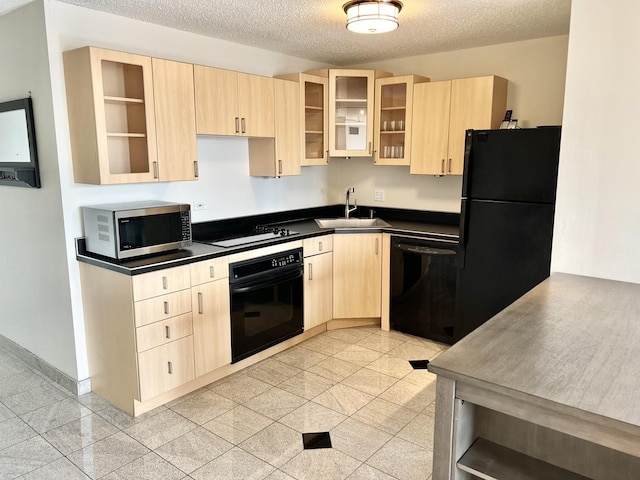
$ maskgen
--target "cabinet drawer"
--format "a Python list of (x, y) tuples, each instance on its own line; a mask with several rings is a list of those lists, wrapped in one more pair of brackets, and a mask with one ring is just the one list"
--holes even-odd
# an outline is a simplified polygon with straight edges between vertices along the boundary
[(191, 293), (189, 288), (181, 291), (160, 296), (141, 301), (135, 302), (134, 306), (136, 327), (141, 327), (145, 325), (186, 313), (191, 312)]
[(157, 322), (136, 329), (137, 352), (142, 352), (168, 343), (173, 341), (193, 334), (192, 313), (188, 313)]
[(191, 271), (191, 284), (196, 285), (224, 278), (228, 278), (229, 274), (228, 267), (228, 261), (227, 257), (223, 257), (195, 263), (190, 265)]
[(327, 235), (325, 236), (316, 237), (305, 239), (303, 241), (303, 246), (304, 256), (306, 257), (333, 251), (333, 235)]
[(177, 387), (189, 381), (194, 379), (193, 336), (189, 336), (143, 352), (138, 355), (138, 365), (140, 389), (140, 401), (145, 401), (173, 388)]
[(149, 298), (189, 288), (190, 286), (190, 270), (188, 265), (166, 269), (135, 276), (132, 277), (133, 295), (135, 301), (143, 300)]

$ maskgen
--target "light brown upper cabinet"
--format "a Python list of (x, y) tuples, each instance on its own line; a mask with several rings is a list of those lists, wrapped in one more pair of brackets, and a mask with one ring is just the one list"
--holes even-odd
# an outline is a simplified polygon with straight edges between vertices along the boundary
[(250, 175), (275, 177), (295, 175), (300, 175), (300, 99), (298, 82), (279, 79), (273, 79), (273, 83), (275, 103), (275, 138), (249, 138), (249, 159)]
[[(90, 47), (64, 52), (65, 79), (75, 182), (99, 184), (112, 184), (195, 179), (197, 170), (192, 65), (175, 62), (158, 61), (154, 63), (150, 57)], [(157, 69), (158, 80), (154, 82), (154, 69)], [(158, 142), (157, 129), (161, 131), (162, 137)], [(176, 151), (182, 153), (177, 157), (173, 156)]]
[(410, 165), (410, 153), (412, 126), (413, 96), (414, 84), (428, 82), (428, 78), (415, 75), (407, 75), (405, 76), (391, 77), (376, 79), (375, 84), (375, 118), (374, 163), (378, 165)]
[(162, 181), (195, 180), (198, 176), (194, 90), (193, 65), (184, 63), (152, 58), (155, 107), (155, 120), (157, 140), (157, 162), (155, 168), (157, 178)]
[(391, 73), (370, 70), (329, 69), (329, 156), (345, 157), (373, 155), (373, 143), (374, 95), (375, 79), (391, 76)]
[(410, 173), (415, 174), (450, 175), (463, 175), (465, 133), (467, 129), (487, 129), (498, 128), (505, 112), (507, 93), (507, 80), (496, 75), (436, 82), (422, 83), (414, 86), (413, 109), (413, 132), (411, 144), (411, 156)]
[(327, 165), (329, 156), (328, 129), (328, 70), (324, 70), (325, 76), (305, 73), (299, 73), (280, 75), (277, 78), (295, 81), (299, 83), (300, 99), (300, 116), (301, 162), (301, 166)]
[(275, 137), (274, 114), (274, 90), (272, 78), (203, 66), (194, 65), (195, 82), (196, 116), (197, 133), (207, 135), (243, 136), (252, 137)]

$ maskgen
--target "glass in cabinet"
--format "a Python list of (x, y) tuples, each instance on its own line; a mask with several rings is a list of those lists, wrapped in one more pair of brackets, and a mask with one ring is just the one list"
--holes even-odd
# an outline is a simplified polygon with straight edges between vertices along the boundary
[(329, 71), (329, 116), (331, 124), (329, 134), (329, 155), (346, 157), (355, 156), (373, 156), (373, 118), (374, 84), (376, 76), (383, 77), (392, 75), (385, 72), (379, 72), (372, 70), (333, 70)]
[(376, 79), (375, 100), (376, 109), (375, 120), (375, 140), (374, 163), (378, 165), (410, 165), (410, 153), (412, 125), (413, 97), (413, 86), (417, 83), (429, 82), (428, 78), (415, 75), (402, 76)]

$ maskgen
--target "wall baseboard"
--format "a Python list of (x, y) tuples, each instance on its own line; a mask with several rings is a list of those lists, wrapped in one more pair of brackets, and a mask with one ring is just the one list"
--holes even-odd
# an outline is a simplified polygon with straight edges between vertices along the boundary
[(91, 391), (91, 382), (90, 378), (78, 381), (54, 367), (36, 355), (4, 336), (0, 335), (0, 346), (8, 351), (54, 382), (57, 383), (75, 395), (82, 395)]

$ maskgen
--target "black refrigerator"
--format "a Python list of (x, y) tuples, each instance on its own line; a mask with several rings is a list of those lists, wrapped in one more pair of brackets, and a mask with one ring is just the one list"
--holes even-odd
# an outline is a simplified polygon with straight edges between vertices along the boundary
[(454, 341), (461, 339), (549, 276), (561, 131), (561, 127), (541, 127), (529, 129), (471, 130), (466, 131), (460, 226), (460, 242), (458, 254), (457, 307)]

